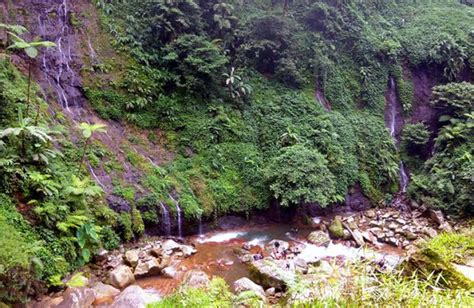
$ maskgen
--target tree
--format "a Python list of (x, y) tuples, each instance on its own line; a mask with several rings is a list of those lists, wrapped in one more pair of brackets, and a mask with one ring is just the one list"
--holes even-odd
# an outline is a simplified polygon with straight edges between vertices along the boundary
[[(48, 41), (36, 41), (28, 42), (21, 38), (17, 33), (23, 33), (26, 29), (20, 26), (17, 26), (12, 29), (16, 29), (16, 33), (9, 31), (8, 32), (12, 39), (13, 43), (6, 49), (16, 49), (23, 50), (29, 59), (28, 64), (28, 80), (27, 103), (27, 107), (25, 115), (28, 118), (30, 103), (31, 79), (31, 75), (32, 71), (31, 68), (32, 64), (32, 60), (38, 56), (39, 52), (39, 48), (44, 48), (55, 47), (56, 45), (55, 43)], [(36, 126), (38, 121), (39, 107), (39, 103), (37, 106), (37, 113), (35, 121)]]
[(223, 75), (226, 79), (226, 85), (230, 96), (232, 100), (236, 100), (246, 96), (250, 94), (251, 90), (251, 89), (250, 85), (246, 84), (242, 81), (242, 77), (239, 77), (241, 76), (235, 74), (235, 69), (236, 68), (232, 67), (230, 73), (224, 73)]
[(277, 156), (272, 159), (267, 172), (267, 177), (270, 189), (275, 197), (280, 200), (283, 206), (289, 206), (290, 204), (311, 203), (317, 203), (321, 206), (326, 206), (332, 202), (336, 201), (335, 177), (330, 171), (327, 166), (327, 162), (323, 155), (316, 150), (300, 144), (284, 148), (280, 152)]
[(78, 126), (82, 131), (83, 136), (85, 139), (83, 150), (79, 164), (79, 170), (81, 170), (86, 153), (88, 147), (92, 137), (94, 133), (98, 132), (102, 133), (106, 133), (106, 128), (105, 130), (106, 125), (102, 124), (94, 124), (82, 123)]
[(437, 43), (430, 52), (431, 57), (435, 63), (440, 64), (444, 66), (444, 74), (445, 78), (449, 81), (453, 81), (457, 79), (459, 74), (465, 66), (465, 61), (468, 57), (468, 53), (466, 52), (465, 48), (456, 42), (453, 37), (449, 36)]

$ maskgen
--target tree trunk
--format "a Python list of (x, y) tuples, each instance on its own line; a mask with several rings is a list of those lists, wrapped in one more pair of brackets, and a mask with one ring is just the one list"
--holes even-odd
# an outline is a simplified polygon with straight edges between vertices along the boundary
[(89, 142), (91, 138), (87, 138), (89, 139), (86, 139), (84, 146), (82, 155), (80, 160), (79, 167), (78, 171), (80, 172), (82, 168), (83, 163), (86, 153)]
[(31, 59), (29, 60), (28, 71), (28, 82), (27, 99), (27, 106), (25, 116), (25, 118), (28, 117), (29, 113), (30, 103), (30, 99), (31, 81)]
[(284, 4), (283, 9), (284, 16), (287, 16), (288, 15), (289, 5), (289, 0), (284, 0)]

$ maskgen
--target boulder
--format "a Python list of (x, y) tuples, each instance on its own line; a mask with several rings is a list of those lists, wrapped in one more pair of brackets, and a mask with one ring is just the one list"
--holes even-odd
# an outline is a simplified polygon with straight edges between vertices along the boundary
[(173, 279), (176, 278), (177, 274), (176, 268), (172, 266), (167, 266), (169, 267), (164, 268), (161, 273), (165, 277)]
[(323, 245), (327, 245), (330, 241), (329, 235), (325, 232), (320, 230), (316, 231), (314, 231), (309, 234), (307, 239), (308, 239), (309, 242), (313, 244), (323, 246)]
[(435, 210), (431, 208), (427, 210), (428, 215), (438, 226), (442, 225), (445, 221), (443, 214), (440, 210)]
[(371, 209), (369, 211), (368, 209), (365, 213), (365, 216), (369, 218), (375, 218), (376, 214), (375, 210)]
[(184, 256), (184, 257), (188, 257), (196, 253), (197, 251), (193, 246), (187, 245), (181, 245), (180, 249)]
[(250, 266), (250, 271), (252, 279), (256, 282), (265, 287), (274, 287), (280, 289), (284, 289), (295, 281), (295, 273), (291, 270), (287, 268), (287, 261), (283, 260), (275, 260), (271, 258), (267, 258), (252, 262)]
[(125, 263), (134, 268), (135, 267), (137, 266), (139, 259), (139, 252), (141, 252), (137, 249), (133, 250), (125, 251), (124, 258)]
[(173, 240), (170, 239), (163, 242), (162, 247), (162, 252), (166, 254), (171, 254), (180, 250), (181, 247), (182, 246)]
[(94, 301), (96, 297), (96, 293), (93, 289), (81, 287), (78, 288), (74, 287), (70, 287), (66, 289), (63, 295), (63, 299), (56, 308), (87, 308), (91, 306)]
[(289, 243), (285, 241), (281, 240), (275, 240), (277, 239), (270, 241), (265, 247), (265, 251), (269, 254), (271, 254), (276, 246), (277, 244), (278, 246), (278, 248), (277, 249), (279, 253), (283, 253), (282, 252), (289, 249)]
[(276, 290), (273, 286), (272, 288), (268, 288), (265, 292), (266, 295), (269, 296), (274, 296), (276, 292)]
[(331, 223), (328, 229), (329, 233), (331, 237), (336, 239), (340, 239), (344, 238), (344, 230), (340, 216), (336, 216)]
[(111, 303), (113, 298), (121, 292), (117, 289), (109, 285), (99, 282), (97, 285), (92, 288), (96, 293), (96, 297), (94, 302), (93, 304), (97, 306), (98, 305)]
[(110, 273), (109, 278), (111, 285), (119, 289), (122, 289), (126, 287), (135, 282), (135, 279), (133, 274), (131, 270), (128, 266), (124, 265), (120, 265)]
[(140, 260), (134, 271), (133, 275), (137, 278), (142, 277), (154, 275), (159, 275), (164, 266), (159, 262), (157, 258), (151, 258), (150, 260), (144, 261)]
[(210, 283), (209, 277), (208, 276), (205, 272), (197, 270), (191, 270), (185, 274), (183, 281), (183, 285), (185, 285), (194, 288), (200, 288), (207, 287)]
[(251, 291), (253, 292), (264, 301), (266, 301), (265, 292), (263, 288), (259, 285), (255, 283), (251, 280), (248, 278), (244, 277), (234, 282), (233, 287), (236, 293), (238, 294), (247, 291)]
[(410, 274), (415, 271), (419, 274), (427, 277), (431, 277), (433, 272), (442, 275), (444, 279), (439, 280), (448, 287), (455, 289), (460, 288), (468, 290), (474, 288), (474, 281), (466, 276), (470, 275), (464, 272), (458, 267), (449, 262), (445, 261), (444, 257), (436, 251), (428, 247), (424, 247), (416, 250), (409, 255), (402, 267)]
[(151, 303), (160, 301), (160, 297), (157, 293), (146, 290), (143, 290), (140, 286), (133, 285), (126, 288), (121, 294), (117, 296), (115, 300), (108, 308), (126, 308), (130, 307), (137, 308), (144, 308)]

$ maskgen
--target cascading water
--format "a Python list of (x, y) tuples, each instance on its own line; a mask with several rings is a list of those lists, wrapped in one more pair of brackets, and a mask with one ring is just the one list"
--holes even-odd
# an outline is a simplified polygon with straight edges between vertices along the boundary
[(396, 132), (396, 122), (397, 108), (398, 102), (396, 94), (396, 88), (395, 81), (393, 77), (390, 77), (389, 82), (388, 101), (390, 110), (389, 117), (389, 127), (390, 135), (394, 138), (396, 143), (397, 143)]
[[(399, 140), (398, 135), (403, 125), (403, 119), (401, 115), (401, 107), (398, 101), (396, 89), (396, 83), (394, 78), (390, 77), (388, 86), (388, 90), (386, 95), (387, 103), (385, 114), (385, 118), (387, 126), (392, 137), (397, 147), (398, 147)], [(399, 168), (399, 174), (400, 178), (399, 180), (400, 188), (399, 195), (394, 202), (396, 204), (401, 202), (401, 195), (405, 194), (409, 182), (409, 178), (408, 173), (403, 161), (400, 161)]]
[(177, 221), (178, 233), (178, 237), (182, 237), (182, 213), (181, 209), (179, 205), (179, 202), (175, 199), (174, 199), (172, 195), (169, 195), (169, 196), (173, 201), (175, 203), (176, 209)]
[(203, 228), (201, 215), (198, 220), (198, 234), (199, 238), (202, 238), (204, 236), (203, 233)]
[[(78, 57), (71, 52), (77, 49), (75, 30), (70, 25), (68, 5), (68, 0), (61, 0), (39, 6), (37, 6), (38, 13), (39, 34), (42, 40), (55, 41), (56, 47), (43, 50), (40, 60), (40, 68), (43, 74), (43, 80), (41, 80), (43, 88), (49, 88), (54, 93), (58, 101), (66, 111), (72, 112), (71, 108), (80, 105), (79, 102), (82, 98), (82, 94), (78, 88), (80, 84), (80, 78), (73, 68), (77, 66)], [(48, 89), (46, 92), (51, 93)]]
[(168, 208), (161, 202), (160, 201), (160, 205), (162, 210), (162, 219), (163, 223), (162, 224), (165, 235), (167, 236), (171, 235), (171, 222)]

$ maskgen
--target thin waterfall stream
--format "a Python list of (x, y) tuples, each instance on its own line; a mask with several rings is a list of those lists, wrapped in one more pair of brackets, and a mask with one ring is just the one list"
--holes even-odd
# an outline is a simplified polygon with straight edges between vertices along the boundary
[(177, 222), (178, 232), (178, 237), (182, 237), (182, 213), (181, 209), (179, 205), (179, 202), (170, 194), (169, 196), (173, 201), (175, 203), (176, 209)]
[(169, 211), (167, 207), (161, 202), (160, 201), (160, 205), (162, 210), (162, 225), (164, 230), (163, 230), (166, 236), (172, 235), (171, 234), (171, 223)]
[[(385, 120), (391, 136), (394, 140), (396, 147), (398, 148), (399, 141), (398, 136), (403, 125), (402, 110), (397, 96), (397, 92), (395, 79), (391, 76), (389, 79), (387, 95), (386, 96), (387, 103), (386, 110)], [(403, 195), (406, 193), (409, 181), (409, 176), (406, 167), (402, 161), (400, 161), (399, 166), (399, 183), (400, 187), (399, 194)], [(398, 196), (394, 203), (400, 202)]]

